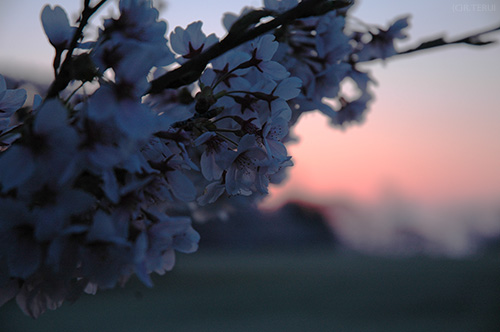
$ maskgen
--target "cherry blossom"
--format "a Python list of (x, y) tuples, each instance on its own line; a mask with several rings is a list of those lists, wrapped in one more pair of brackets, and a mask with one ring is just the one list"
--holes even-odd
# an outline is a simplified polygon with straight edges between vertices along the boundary
[[(326, 0), (263, 0), (263, 11), (246, 7), (238, 14), (225, 14), (223, 21), (228, 33), (224, 38), (202, 32), (202, 21), (197, 21), (184, 28), (178, 27), (166, 38), (168, 26), (150, 0), (120, 0), (118, 16), (105, 18), (92, 39), (70, 24), (66, 12), (60, 7), (44, 6), (41, 15), (42, 26), (56, 53), (54, 59), (55, 79), (45, 97), (37, 97), (32, 105), (25, 106), (26, 90), (7, 89), (4, 77), (0, 79), (0, 305), (14, 298), (24, 313), (35, 318), (84, 292), (92, 293), (124, 284), (134, 274), (148, 287), (152, 287), (151, 273), (163, 274), (175, 266), (175, 252), (194, 253), (200, 240), (194, 221), (227, 216), (229, 210), (257, 202), (267, 194), (269, 185), (282, 182), (293, 162), (287, 150), (290, 130), (304, 112), (317, 110), (326, 115), (334, 126), (343, 126), (362, 121), (373, 95), (370, 87), (375, 82), (359, 63), (398, 55), (394, 42), (405, 37), (408, 18), (397, 19), (387, 28), (346, 28), (350, 4), (336, 10), (304, 14), (293, 10), (307, 2), (326, 6)], [(88, 15), (98, 9), (85, 0), (79, 27), (87, 29)], [(356, 97), (345, 96), (341, 87), (348, 81), (354, 82)], [(26, 116), (16, 116), (21, 108)]]

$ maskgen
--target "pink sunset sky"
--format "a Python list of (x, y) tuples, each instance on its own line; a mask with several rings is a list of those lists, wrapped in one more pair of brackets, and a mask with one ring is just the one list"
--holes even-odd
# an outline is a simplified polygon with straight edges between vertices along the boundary
[[(366, 65), (378, 83), (373, 89), (376, 97), (363, 124), (340, 130), (329, 127), (327, 119), (318, 113), (308, 113), (300, 120), (295, 132), (301, 142), (288, 146), (295, 165), (290, 171), (290, 179), (282, 186), (272, 189), (267, 206), (277, 205), (286, 198), (305, 198), (315, 201), (327, 201), (337, 197), (348, 197), (362, 201), (373, 202), (386, 192), (394, 192), (424, 203), (470, 200), (500, 202), (500, 45), (479, 48), (461, 45), (448, 47)], [(354, 12), (363, 21), (384, 26), (394, 18), (411, 13), (410, 39), (401, 43), (401, 47), (415, 45), (423, 39), (443, 34), (451, 38), (461, 37), (466, 33), (500, 25), (500, 2), (493, 0), (469, 1), (464, 0), (418, 1), (398, 1), (394, 0), (368, 1), (360, 1)], [(53, 52), (43, 33), (38, 15), (46, 1), (36, 0), (7, 0), (0, 3), (0, 73), (12, 74), (22, 70), (22, 75), (40, 74), (50, 81)], [(220, 1), (170, 0), (161, 16), (169, 22), (169, 31), (178, 25), (185, 26), (195, 20), (203, 20), (205, 33), (224, 35), (220, 20), (225, 11), (238, 12), (245, 5), (260, 6), (260, 0), (226, 0)], [(51, 5), (61, 4), (73, 18), (80, 5), (78, 0), (49, 1)], [(500, 33), (491, 34), (490, 39), (500, 39)]]

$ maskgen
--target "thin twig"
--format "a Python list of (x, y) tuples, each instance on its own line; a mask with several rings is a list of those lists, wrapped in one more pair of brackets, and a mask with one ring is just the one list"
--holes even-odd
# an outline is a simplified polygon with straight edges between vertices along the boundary
[(84, 8), (80, 19), (80, 23), (75, 32), (68, 48), (68, 51), (58, 73), (55, 78), (50, 87), (47, 94), (47, 99), (53, 98), (57, 96), (59, 92), (65, 89), (72, 79), (70, 74), (71, 70), (70, 70), (72, 63), (72, 56), (75, 49), (77, 48), (78, 42), (82, 36), (83, 30), (87, 24), (91, 16), (97, 12), (108, 0), (101, 0), (99, 3), (92, 7), (90, 7), (90, 0), (84, 0)]
[[(490, 44), (497, 42), (492, 40), (485, 41), (481, 41), (479, 38), (487, 34), (500, 30), (500, 26), (494, 28), (483, 31), (462, 38), (454, 39), (456, 40), (447, 41), (442, 37), (423, 42), (417, 46), (408, 49), (400, 52), (399, 52), (391, 57), (402, 55), (405, 55), (417, 52), (434, 48), (439, 47), (458, 44), (466, 44), (476, 46), (482, 46)], [(379, 59), (380, 58), (373, 58), (362, 62), (367, 62)]]
[(479, 38), (483, 35), (499, 30), (500, 30), (500, 25), (498, 27), (472, 35), (447, 42), (442, 37), (429, 41), (423, 43), (415, 47), (399, 53), (400, 55), (412, 53), (419, 51), (425, 50), (431, 48), (455, 44), (459, 44), (463, 43), (475, 46), (481, 46), (489, 44), (494, 43), (494, 41), (480, 41)]

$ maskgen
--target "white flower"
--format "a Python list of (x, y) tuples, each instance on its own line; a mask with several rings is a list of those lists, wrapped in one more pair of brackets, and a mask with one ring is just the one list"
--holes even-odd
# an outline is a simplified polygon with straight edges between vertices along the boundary
[(23, 106), (23, 105), (26, 100), (27, 96), (26, 90), (22, 89), (7, 89), (6, 84), (4, 77), (0, 74), (0, 132), (9, 126), (9, 119), (13, 113)]
[(266, 152), (256, 145), (256, 140), (254, 135), (245, 135), (240, 141), (237, 152), (233, 151), (227, 151), (223, 161), (226, 165), (227, 173), (225, 177), (226, 185), (226, 190), (228, 194), (233, 195), (239, 194), (248, 196), (255, 192), (261, 192), (263, 189), (261, 184), (266, 182), (264, 170), (260, 168), (266, 166), (269, 162), (268, 157)]
[(201, 31), (202, 21), (197, 21), (188, 25), (186, 29), (182, 29), (181, 27), (176, 27), (174, 31), (170, 35), (170, 41), (173, 51), (180, 55), (185, 59), (189, 59), (201, 53), (206, 50), (212, 45), (218, 42), (218, 38), (214, 34), (210, 34), (208, 37)]
[(70, 42), (73, 37), (74, 32), (75, 28), (71, 27), (66, 13), (62, 7), (57, 6), (53, 9), (47, 4), (43, 9), (41, 15), (42, 24), (45, 32), (48, 38), (50, 43), (58, 50), (62, 50), (68, 47)]
[[(37, 113), (33, 125), (33, 131), (23, 144), (17, 144), (11, 147), (0, 156), (0, 180), (3, 192), (23, 184), (33, 176), (37, 177), (38, 181), (34, 181), (28, 186), (39, 186), (47, 182), (60, 183), (63, 173), (66, 182), (74, 178), (69, 173), (74, 165), (72, 161), (77, 157), (77, 147), (79, 140), (77, 133), (67, 122), (67, 110), (58, 100), (52, 99), (45, 102)], [(42, 176), (39, 180), (37, 175)]]

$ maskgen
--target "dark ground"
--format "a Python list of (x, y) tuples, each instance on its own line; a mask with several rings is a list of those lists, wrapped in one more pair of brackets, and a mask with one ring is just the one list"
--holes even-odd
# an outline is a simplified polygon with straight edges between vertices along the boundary
[(387, 258), (363, 256), (317, 248), (299, 251), (289, 250), (256, 251), (242, 250), (203, 250), (193, 255), (179, 255), (177, 264), (172, 272), (154, 278), (155, 287), (150, 290), (134, 279), (125, 288), (99, 292), (96, 296), (85, 295), (73, 304), (64, 304), (59, 310), (47, 312), (37, 320), (24, 316), (13, 301), (0, 308), (0, 330), (7, 332), (91, 332), (211, 331), (381, 331), (500, 332), (500, 256), (494, 255), (458, 260), (420, 257), (406, 258)]

